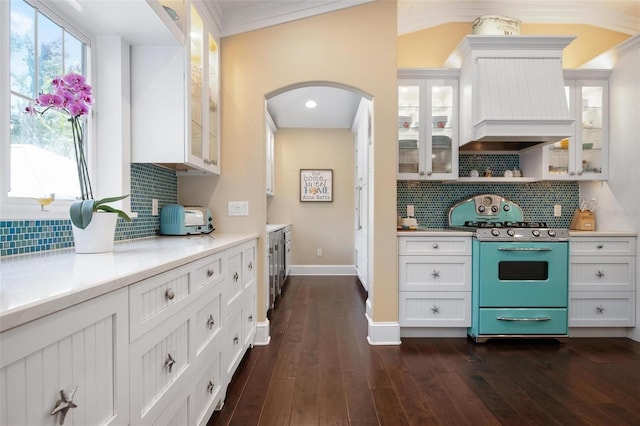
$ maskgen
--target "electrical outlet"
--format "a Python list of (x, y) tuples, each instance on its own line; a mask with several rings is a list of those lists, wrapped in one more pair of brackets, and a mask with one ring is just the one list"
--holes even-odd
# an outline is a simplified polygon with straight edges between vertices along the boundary
[(153, 198), (155, 199), (152, 199), (152, 216), (158, 216), (159, 214), (159, 212), (158, 199)]
[(554, 212), (554, 217), (561, 217), (562, 213), (562, 208), (560, 204), (556, 204), (555, 206), (554, 204), (554, 209), (553, 214)]
[(321, 248), (317, 248), (317, 256), (320, 257), (322, 256), (322, 250)]

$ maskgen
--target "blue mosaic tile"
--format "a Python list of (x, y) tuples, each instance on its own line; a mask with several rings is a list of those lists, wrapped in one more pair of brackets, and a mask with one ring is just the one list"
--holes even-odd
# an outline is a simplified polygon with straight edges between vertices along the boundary
[[(138, 212), (138, 217), (129, 222), (118, 219), (115, 236), (115, 241), (142, 238), (156, 235), (159, 228), (159, 216), (151, 216), (151, 199), (158, 199), (159, 208), (165, 205), (177, 203), (177, 177), (174, 171), (150, 164), (131, 164), (131, 201), (132, 211)], [(7, 256), (73, 247), (73, 236), (70, 220), (9, 220), (0, 222), (0, 256)]]
[[(478, 194), (487, 193), (495, 193), (512, 200), (521, 206), (525, 215), (525, 220), (546, 222), (549, 227), (568, 228), (571, 221), (572, 212), (579, 206), (579, 182), (561, 181), (548, 181), (517, 184), (468, 184), (445, 183), (436, 181), (397, 181), (397, 214), (402, 217), (406, 217), (406, 206), (412, 203), (415, 207), (415, 213), (419, 226), (430, 228), (444, 228), (448, 226), (448, 211), (451, 206), (458, 202)], [(492, 155), (462, 154), (459, 157), (459, 168), (460, 176), (468, 176), (472, 169), (483, 171), (489, 167), (496, 176), (501, 176), (505, 170), (519, 168), (519, 155), (501, 154)], [(553, 217), (553, 208), (554, 204), (562, 204), (562, 217)]]

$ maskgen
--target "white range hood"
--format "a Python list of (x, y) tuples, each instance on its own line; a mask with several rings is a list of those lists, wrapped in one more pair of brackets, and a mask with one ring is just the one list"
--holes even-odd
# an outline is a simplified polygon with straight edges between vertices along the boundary
[(562, 50), (576, 37), (520, 36), (492, 36), (470, 35), (463, 40), (448, 59), (446, 66), (460, 68), (460, 97), (459, 138), (461, 151), (490, 150), (519, 150), (533, 145), (551, 143), (570, 136), (573, 120), (570, 115), (564, 87), (562, 63)]

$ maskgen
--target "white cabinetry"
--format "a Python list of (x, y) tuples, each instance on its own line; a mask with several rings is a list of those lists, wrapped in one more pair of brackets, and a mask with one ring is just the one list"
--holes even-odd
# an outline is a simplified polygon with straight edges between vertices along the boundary
[(362, 97), (352, 128), (355, 138), (355, 156), (356, 160), (355, 169), (355, 201), (356, 205), (355, 216), (355, 270), (363, 289), (368, 290), (368, 277), (369, 261), (368, 246), (369, 202), (370, 150), (372, 142), (372, 102)]
[(402, 236), (398, 238), (399, 250), (399, 322), (401, 327), (468, 327), (471, 323), (471, 237), (456, 237)]
[(458, 70), (400, 70), (398, 74), (399, 81), (398, 104), (398, 180), (432, 180), (455, 179), (458, 175)]
[(636, 278), (635, 274), (636, 262), (636, 237), (614, 237), (572, 236), (570, 247), (570, 287), (569, 326), (574, 327), (631, 327), (635, 325)]
[(52, 425), (61, 423), (61, 413), (50, 415), (63, 392), (72, 397), (74, 407), (68, 410), (64, 419), (64, 425), (125, 424), (129, 422), (128, 316), (127, 305), (127, 289), (121, 289), (2, 333), (0, 354), (0, 425)]
[(575, 120), (572, 126), (572, 136), (550, 145), (530, 148), (521, 152), (521, 167), (525, 176), (533, 176), (545, 180), (608, 180), (608, 160), (609, 154), (608, 127), (608, 78), (611, 70), (565, 70), (565, 89), (571, 117)]
[(201, 174), (220, 174), (219, 151), (219, 85), (220, 79), (217, 28), (199, 12), (195, 3), (184, 8), (187, 13), (181, 18), (187, 21), (188, 35), (183, 46), (131, 46), (132, 152), (132, 162), (161, 164), (172, 167), (179, 172)]

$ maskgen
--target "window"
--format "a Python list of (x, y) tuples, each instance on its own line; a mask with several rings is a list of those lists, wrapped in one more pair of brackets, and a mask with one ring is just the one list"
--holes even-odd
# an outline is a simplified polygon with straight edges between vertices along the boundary
[[(73, 142), (69, 117), (52, 110), (43, 115), (24, 114), (25, 109), (40, 92), (51, 92), (51, 79), (72, 72), (88, 75), (89, 40), (73, 30), (53, 13), (37, 3), (24, 0), (10, 0), (8, 15), (2, 17), (2, 26), (9, 22), (9, 81), (10, 95), (9, 118), (9, 147), (4, 147), (2, 153), (7, 153), (8, 161), (3, 157), (1, 166), (11, 171), (2, 175), (2, 201), (38, 205), (34, 200), (55, 194), (55, 200), (73, 200), (80, 194), (73, 150)], [(85, 137), (90, 138), (91, 132), (85, 131)], [(3, 113), (3, 120), (7, 119)]]

